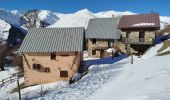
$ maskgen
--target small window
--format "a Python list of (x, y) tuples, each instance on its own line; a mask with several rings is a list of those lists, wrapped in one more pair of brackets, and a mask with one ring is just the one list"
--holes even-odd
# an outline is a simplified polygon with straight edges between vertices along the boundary
[(96, 55), (96, 50), (92, 50), (92, 55)]
[(56, 60), (56, 53), (51, 53), (51, 60)]
[(128, 47), (128, 46), (126, 43), (125, 48), (126, 51)]
[(44, 68), (44, 72), (50, 72), (50, 68), (46, 67)]
[(39, 64), (35, 64), (34, 62), (33, 67), (33, 69), (36, 70), (40, 70), (41, 69), (41, 65)]
[(96, 44), (96, 39), (92, 39), (92, 44)]
[(68, 77), (68, 71), (60, 71), (60, 77), (64, 77), (64, 78)]

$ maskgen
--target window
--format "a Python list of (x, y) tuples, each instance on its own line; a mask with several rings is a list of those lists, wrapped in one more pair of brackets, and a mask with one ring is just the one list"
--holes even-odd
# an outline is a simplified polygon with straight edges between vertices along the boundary
[(132, 32), (129, 31), (127, 32), (126, 33), (126, 38), (130, 38), (130, 33)]
[(51, 60), (56, 60), (56, 53), (51, 53)]
[(144, 42), (145, 34), (145, 32), (144, 31), (140, 31), (139, 34), (139, 42)]
[(96, 55), (96, 50), (92, 50), (92, 55)]
[(50, 68), (46, 67), (44, 68), (44, 72), (50, 72)]
[(128, 45), (126, 43), (125, 48), (126, 51), (128, 49)]
[(36, 70), (40, 70), (41, 69), (41, 65), (39, 64), (35, 64), (34, 62), (33, 67), (33, 69)]
[(60, 77), (64, 77), (64, 78), (68, 77), (68, 71), (60, 71)]
[(92, 44), (96, 44), (96, 39), (92, 39)]

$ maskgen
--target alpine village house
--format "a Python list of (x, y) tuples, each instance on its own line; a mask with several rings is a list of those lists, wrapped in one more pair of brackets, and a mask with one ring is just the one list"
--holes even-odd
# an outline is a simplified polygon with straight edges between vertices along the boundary
[(23, 63), (25, 83), (27, 86), (31, 85), (49, 83), (58, 81), (63, 80), (70, 80), (74, 74), (78, 69), (83, 59), (84, 38), (86, 38), (87, 42), (87, 49), (89, 57), (95, 57), (102, 58), (110, 55), (114, 52), (107, 52), (108, 49), (120, 50), (122, 52), (127, 54), (134, 53), (141, 54), (145, 52), (149, 47), (155, 44), (155, 36), (156, 38), (155, 32), (160, 29), (160, 21), (158, 13), (152, 13), (148, 14), (124, 15), (122, 17), (102, 18), (96, 18), (90, 19), (86, 31), (85, 35), (85, 29), (81, 27), (69, 28), (44, 28), (30, 29), (23, 42), (18, 52), (22, 55), (23, 59)]
[(87, 27), (86, 34), (86, 38), (88, 42), (87, 46), (88, 50), (88, 55), (91, 57), (98, 57), (102, 58), (106, 56), (110, 55), (110, 52), (107, 52), (107, 49), (112, 48), (116, 48), (118, 44), (118, 42), (120, 38), (120, 31), (121, 30), (117, 29), (118, 24), (120, 20), (120, 17), (115, 17), (117, 18), (98, 18), (90, 19)]
[(24, 77), (26, 86), (32, 85), (48, 83), (64, 80), (68, 81), (78, 69), (80, 64), (83, 60), (83, 53), (84, 35), (85, 31), (84, 28), (80, 27), (75, 27), (77, 28), (44, 28), (30, 29), (23, 42), (18, 52), (22, 55), (23, 59)]
[(128, 54), (133, 53), (138, 54), (142, 54), (151, 46), (155, 44), (156, 31), (160, 29), (160, 23), (159, 14), (157, 13), (150, 13), (148, 14), (129, 15), (126, 15), (122, 16), (120, 22), (118, 26), (119, 29), (121, 29), (121, 37), (122, 41), (119, 45), (121, 51)]

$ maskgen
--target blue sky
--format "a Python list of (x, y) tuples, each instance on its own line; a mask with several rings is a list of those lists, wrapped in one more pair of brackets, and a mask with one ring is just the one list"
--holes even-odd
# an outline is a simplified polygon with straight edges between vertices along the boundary
[(150, 13), (151, 11), (155, 11), (160, 13), (160, 15), (166, 16), (170, 16), (170, 11), (167, 10), (170, 10), (170, 0), (0, 0), (0, 8), (6, 9), (9, 10), (14, 10), (25, 11), (31, 9), (40, 9), (51, 10), (56, 12), (65, 13), (72, 13), (82, 9), (84, 9), (86, 8), (92, 12), (97, 12), (110, 10), (121, 11), (129, 11), (137, 13)]

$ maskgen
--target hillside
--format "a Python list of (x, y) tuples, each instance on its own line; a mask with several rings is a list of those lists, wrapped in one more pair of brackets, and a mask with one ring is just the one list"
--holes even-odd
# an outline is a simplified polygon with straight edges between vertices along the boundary
[[(87, 58), (89, 57), (84, 58), (86, 64), (89, 65), (89, 70), (88, 74), (79, 81), (75, 83), (70, 85), (66, 82), (59, 82), (48, 84), (34, 86), (26, 88), (21, 90), (22, 96), (23, 99), (54, 100), (92, 100), (96, 99), (103, 100), (103, 99), (108, 100), (112, 99), (117, 100), (168, 100), (170, 95), (170, 77), (169, 79), (170, 71), (170, 62), (168, 62), (170, 55), (158, 56), (157, 57), (158, 51), (163, 46), (163, 42), (153, 47), (148, 51), (140, 58), (134, 56), (134, 65), (130, 64), (130, 58), (125, 55), (121, 55), (113, 59), (110, 57), (102, 59)], [(18, 93), (9, 94), (9, 92), (17, 85), (13, 83), (2, 88), (1, 87), (0, 94), (0, 98), (13, 99), (18, 99)], [(23, 82), (23, 78), (19, 81)], [(45, 94), (41, 95), (42, 91)], [(86, 55), (86, 52), (83, 53)]]

